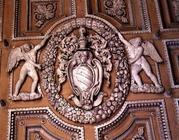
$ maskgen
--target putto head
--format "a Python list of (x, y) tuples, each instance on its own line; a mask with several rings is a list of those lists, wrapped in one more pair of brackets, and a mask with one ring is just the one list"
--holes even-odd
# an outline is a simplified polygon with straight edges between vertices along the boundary
[(24, 44), (22, 47), (22, 48), (24, 52), (28, 52), (32, 49), (32, 45), (28, 44)]
[(142, 40), (141, 37), (137, 37), (133, 39), (132, 39), (129, 41), (132, 45), (136, 47), (141, 45)]

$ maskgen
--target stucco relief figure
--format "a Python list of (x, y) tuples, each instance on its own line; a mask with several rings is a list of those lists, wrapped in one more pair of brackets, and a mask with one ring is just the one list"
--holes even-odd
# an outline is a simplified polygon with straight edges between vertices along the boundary
[[(35, 46), (34, 46), (31, 44), (25, 44), (17, 48), (11, 50), (8, 61), (8, 72), (12, 72), (18, 65), (21, 60), (24, 60), (25, 62), (21, 68), (19, 78), (15, 86), (14, 92), (11, 98), (13, 99), (11, 100), (32, 100), (41, 98), (41, 94), (36, 92), (36, 90), (39, 78), (38, 79), (37, 69), (41, 70), (41, 65), (37, 63), (37, 54), (39, 50), (43, 47), (50, 36), (46, 36), (43, 41), (39, 44)], [(29, 94), (28, 94), (24, 92), (20, 92), (21, 87), (23, 84), (27, 76), (29, 76), (33, 81), (31, 86), (31, 90)]]
[(70, 97), (78, 107), (80, 107), (86, 110), (89, 110), (93, 108), (91, 107), (97, 106), (101, 104), (103, 96), (102, 92), (99, 92), (101, 87), (103, 75), (103, 71), (102, 66), (99, 60), (94, 58), (93, 59), (93, 55), (91, 51), (87, 46), (87, 40), (85, 36), (85, 34), (86, 30), (84, 28), (80, 28), (80, 37), (78, 40), (79, 47), (75, 53), (73, 57), (69, 62), (68, 67), (68, 77), (70, 81), (74, 94)]
[[(142, 41), (140, 37), (135, 38), (128, 41), (119, 33), (118, 34), (118, 35), (120, 39), (124, 44), (127, 52), (128, 54), (128, 59), (131, 66), (131, 74), (132, 78), (131, 87), (131, 91), (136, 92), (153, 92), (158, 93), (163, 91), (164, 90), (162, 86), (159, 82), (157, 78), (152, 71), (150, 65), (144, 56), (150, 56), (151, 59), (157, 63), (159, 63), (163, 61), (161, 57), (159, 55), (152, 43), (151, 43), (147, 41)], [(143, 83), (139, 74), (142, 70), (143, 70), (153, 83), (154, 84), (145, 84)]]

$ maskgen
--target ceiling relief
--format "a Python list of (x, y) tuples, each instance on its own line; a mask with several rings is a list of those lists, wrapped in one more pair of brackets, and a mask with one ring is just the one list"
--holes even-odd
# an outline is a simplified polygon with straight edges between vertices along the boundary
[[(59, 27), (55, 27), (52, 32), (43, 39), (40, 43), (35, 46), (26, 44), (11, 50), (9, 57), (8, 70), (10, 72), (16, 67), (17, 67), (20, 60), (25, 60), (25, 62), (21, 68), (19, 78), (16, 83), (10, 83), (12, 92), (10, 96), (12, 100), (33, 100), (41, 98), (42, 94), (38, 90), (37, 85), (42, 88), (42, 92), (46, 94), (52, 106), (62, 115), (75, 122), (86, 123), (92, 123), (99, 122), (109, 117), (118, 110), (119, 110), (125, 101), (130, 89), (132, 92), (159, 93), (164, 90), (162, 86), (151, 69), (150, 65), (144, 57), (146, 55), (150, 56), (155, 62), (162, 62), (162, 58), (160, 57), (152, 43), (145, 41), (142, 42), (141, 38), (135, 38), (128, 41), (111, 25), (108, 25), (101, 20), (94, 18), (77, 18), (64, 23)], [(25, 79), (27, 76), (31, 77), (33, 81), (31, 86), (31, 90), (28, 94), (20, 91)], [(143, 70), (153, 83), (149, 84), (143, 82), (140, 76), (140, 71)], [(43, 50), (39, 55), (43, 59), (37, 61), (37, 51), (42, 48)], [(63, 92), (63, 86), (68, 85), (69, 90)], [(116, 76), (112, 77), (112, 72)]]
[[(110, 120), (96, 126), (95, 127), (95, 133), (96, 139), (101, 140), (105, 139), (105, 137), (108, 138), (119, 140), (124, 139), (128, 139), (129, 134), (133, 134), (130, 139), (133, 139), (141, 137), (142, 139), (153, 140), (158, 139), (165, 140), (171, 140), (171, 136), (166, 112), (166, 108), (164, 100), (136, 100), (134, 101), (126, 101), (123, 106), (121, 110), (117, 112), (117, 114), (111, 119)], [(135, 133), (133, 133), (134, 129), (136, 128), (137, 124), (140, 124), (139, 127)], [(123, 125), (125, 126), (125, 130), (121, 128), (122, 124)], [(116, 127), (120, 124), (121, 127)], [(157, 134), (159, 135), (157, 139), (157, 135)], [(154, 125), (153, 123), (155, 123), (155, 127)], [(115, 134), (114, 136), (114, 132), (115, 130)], [(144, 114), (141, 113), (143, 112)]]
[[(18, 65), (21, 60), (24, 60), (25, 62), (21, 68), (19, 78), (15, 86), (14, 90), (13, 95), (10, 95), (12, 100), (32, 100), (41, 98), (42, 94), (36, 92), (37, 85), (39, 80), (37, 72), (37, 68), (39, 70), (41, 69), (41, 65), (36, 62), (37, 60), (37, 54), (40, 49), (44, 46), (46, 42), (49, 38), (49, 36), (46, 36), (43, 41), (39, 44), (35, 46), (32, 44), (23, 44), (23, 45), (16, 48), (12, 49), (9, 55), (8, 64), (8, 72), (12, 72)], [(29, 76), (33, 81), (31, 86), (31, 90), (29, 94), (22, 92), (20, 92), (20, 90), (27, 76)]]
[(133, 136), (132, 140), (138, 140), (138, 139), (142, 140), (146, 140), (144, 136), (144, 128), (143, 127), (139, 127), (138, 129), (138, 133)]
[[(145, 56), (149, 56), (154, 62), (159, 63), (163, 62), (162, 58), (160, 56), (152, 43), (148, 41), (142, 41), (142, 39), (140, 37), (134, 38), (128, 41), (124, 39), (124, 37), (120, 34), (118, 34), (119, 37), (121, 41), (125, 44), (125, 48), (127, 52), (128, 56), (128, 61), (130, 65), (131, 71), (131, 86), (130, 90), (133, 92), (147, 92), (151, 93), (151, 92), (155, 93), (159, 93), (163, 91), (164, 89), (162, 85), (159, 82), (157, 78), (153, 73), (151, 68), (150, 65), (145, 57)], [(140, 75), (139, 75), (142, 70), (143, 70), (153, 83), (154, 84), (147, 84), (142, 82)]]
[(39, 28), (47, 21), (55, 17), (57, 4), (58, 3), (54, 2), (52, 3), (42, 4), (38, 4), (34, 7), (37, 7), (34, 9), (35, 21), (35, 23), (36, 21), (35, 26)]
[[(80, 36), (78, 40), (78, 45), (77, 43), (78, 48), (74, 54), (74, 55), (68, 64), (68, 70), (67, 75), (74, 93), (71, 98), (77, 106), (82, 108), (83, 109), (87, 110), (91, 110), (92, 108), (101, 104), (103, 96), (103, 92), (99, 93), (99, 92), (101, 88), (103, 77), (103, 70), (101, 62), (98, 59), (94, 58), (92, 52), (90, 52), (90, 50), (87, 46), (87, 41), (84, 35), (86, 31), (85, 28), (79, 28)], [(95, 96), (97, 98), (94, 100)]]
[[(22, 135), (25, 137), (23, 138), (28, 140), (33, 139), (38, 140), (43, 138), (48, 139), (58, 140), (71, 139), (84, 140), (84, 131), (83, 127), (81, 127), (65, 123), (64, 121), (59, 118), (47, 107), (41, 107), (43, 108), (38, 107), (40, 108), (28, 108), (10, 109), (9, 112), (9, 123), (8, 128), (9, 126), (8, 135), (8, 140), (16, 140), (22, 138)], [(58, 131), (58, 133), (57, 134), (55, 130), (51, 131), (45, 127), (49, 126), (47, 125), (51, 125), (51, 128), (55, 127)], [(35, 124), (31, 122), (35, 120)], [(19, 134), (21, 130), (22, 134), (20, 135)], [(65, 137), (66, 136), (64, 134), (69, 135)]]
[[(8, 58), (6, 63), (3, 57), (1, 63), (7, 66), (6, 73), (1, 65), (1, 73), (9, 74), (9, 84), (7, 88), (9, 93), (6, 106), (0, 108), (4, 109), (7, 105), (8, 111), (8, 140), (22, 139), (22, 134), (26, 140), (32, 139), (39, 140), (52, 139), (56, 140), (67, 139), (76, 139), (82, 140), (92, 136), (91, 139), (104, 140), (110, 139), (153, 140), (171, 140), (170, 122), (168, 112), (172, 114), (172, 110), (165, 110), (172, 106), (169, 101), (172, 97), (163, 100), (165, 93), (169, 92), (171, 88), (177, 88), (179, 84), (178, 71), (179, 65), (177, 64), (179, 59), (178, 50), (179, 43), (178, 39), (174, 39), (164, 40), (163, 44), (165, 48), (163, 52), (162, 40), (167, 37), (167, 31), (164, 35), (160, 27), (164, 30), (177, 28), (177, 21), (175, 26), (170, 27), (157, 24), (157, 18), (159, 21), (166, 15), (159, 15), (165, 11), (158, 12), (154, 17), (151, 16), (162, 2), (158, 0), (154, 0), (154, 3), (146, 0), (86, 0), (82, 1), (70, 0), (14, 0), (14, 13), (12, 39), (9, 43), (9, 47), (0, 48), (0, 53)], [(178, 3), (174, 0), (175, 9), (173, 14), (177, 19), (177, 9)], [(169, 79), (163, 77), (168, 68), (169, 74)], [(154, 6), (154, 11), (150, 11), (150, 6)], [(177, 118), (178, 116), (178, 106), (176, 106)], [(174, 104), (179, 104), (177, 100)]]
[[(127, 59), (123, 45), (111, 27), (110, 27), (103, 22), (99, 20), (90, 18), (86, 18), (82, 19), (75, 19), (63, 25), (63, 28), (59, 28), (59, 31), (55, 31), (49, 41), (45, 49), (45, 54), (43, 58), (42, 67), (42, 83), (43, 87), (47, 93), (51, 103), (59, 113), (71, 120), (76, 122), (85, 123), (91, 123), (98, 122), (111, 116), (111, 114), (121, 107), (127, 96), (129, 90), (130, 78), (128, 64)], [(67, 98), (63, 97), (62, 89), (64, 84), (66, 80), (70, 83), (71, 90)], [(112, 80), (111, 75), (112, 69), (116, 74), (116, 78)], [(56, 59), (60, 60), (56, 66)], [(78, 34), (72, 34), (75, 30)], [(105, 91), (103, 87), (109, 87)], [(104, 96), (107, 96), (107, 99), (104, 99)], [(109, 88), (113, 88), (110, 92)], [(102, 88), (102, 82), (104, 85)], [(71, 105), (74, 103), (76, 105)], [(72, 103), (69, 102), (72, 100)]]
[[(50, 0), (52, 1), (46, 0), (27, 0), (23, 1), (19, 0), (14, 0), (14, 4), (13, 29), (13, 34), (12, 36), (14, 40), (35, 39), (43, 38), (45, 35), (47, 31), (49, 23), (51, 25), (57, 22), (58, 21), (63, 20), (66, 18), (75, 17), (76, 13), (75, 0)], [(70, 7), (68, 9), (64, 8), (66, 7)]]
[(146, 0), (127, 0), (129, 1), (121, 0), (85, 0), (86, 3), (85, 7), (86, 11), (86, 15), (87, 17), (94, 16), (101, 17), (106, 20), (110, 20), (110, 23), (114, 24), (120, 31), (121, 32), (125, 34), (130, 34), (147, 33), (151, 33), (151, 24), (149, 14), (149, 12)]
[(128, 23), (128, 19), (126, 9), (126, 2), (125, 4), (124, 0), (113, 0), (115, 1), (111, 0), (104, 0), (104, 2), (105, 12), (110, 16), (115, 17), (121, 21), (123, 23)]

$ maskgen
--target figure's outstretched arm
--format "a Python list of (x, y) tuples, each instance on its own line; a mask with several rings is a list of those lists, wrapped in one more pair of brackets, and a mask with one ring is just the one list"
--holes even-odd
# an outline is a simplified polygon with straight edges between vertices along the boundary
[(118, 36), (121, 41), (128, 47), (129, 47), (133, 46), (125, 39), (124, 38), (119, 32), (118, 35)]
[(45, 36), (45, 37), (41, 42), (41, 43), (35, 46), (34, 50), (38, 51), (40, 49), (44, 46), (46, 42), (51, 36), (52, 35), (49, 35)]
[(33, 65), (33, 66), (39, 68), (37, 69), (41, 69), (41, 68), (40, 64), (37, 64), (30, 60), (28, 62)]

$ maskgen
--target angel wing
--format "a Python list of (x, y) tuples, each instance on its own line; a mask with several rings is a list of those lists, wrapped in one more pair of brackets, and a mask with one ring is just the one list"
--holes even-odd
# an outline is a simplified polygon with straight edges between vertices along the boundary
[(150, 58), (156, 62), (160, 63), (163, 62), (162, 58), (161, 57), (158, 53), (154, 46), (151, 42), (147, 41), (145, 41), (142, 45), (142, 46), (144, 49), (144, 50), (143, 54), (152, 57)]
[(19, 48), (12, 49), (10, 52), (8, 59), (8, 72), (10, 72), (15, 68), (18, 66), (20, 60), (24, 60), (23, 53), (22, 52), (22, 48), (21, 47), (17, 47)]

